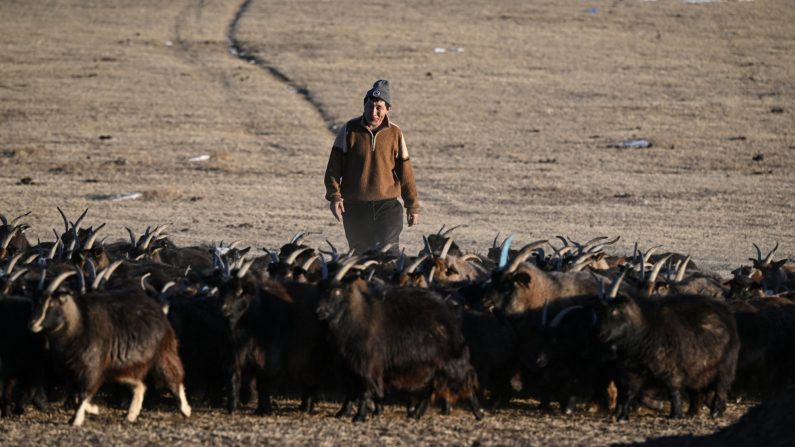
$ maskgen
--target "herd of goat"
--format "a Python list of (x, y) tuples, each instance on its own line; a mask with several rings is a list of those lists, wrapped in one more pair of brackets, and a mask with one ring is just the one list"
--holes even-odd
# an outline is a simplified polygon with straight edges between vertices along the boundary
[[(300, 232), (279, 249), (256, 255), (236, 245), (176, 247), (161, 225), (138, 236), (128, 227), (129, 239), (107, 243), (97, 237), (104, 226), (85, 226), (85, 211), (73, 222), (59, 208), (65, 229), (51, 241), (29, 241), (25, 214), (10, 220), (0, 214), (0, 409), (3, 417), (20, 413), (32, 404), (40, 409), (57, 400), (76, 409), (71, 423), (78, 426), (100, 409), (93, 401), (98, 392), (129, 403), (127, 420), (136, 421), (146, 394), (175, 399), (183, 416), (191, 414), (190, 399), (236, 411), (241, 404), (255, 400), (258, 415), (273, 412), (272, 395), (301, 394), (300, 411), (312, 412), (318, 396), (335, 396), (343, 401), (337, 416), (362, 421), (395, 400), (406, 403), (408, 417), (419, 418), (435, 403), (447, 414), (460, 401), (479, 419), (484, 416), (481, 403), (496, 411), (516, 396), (537, 399), (542, 409), (570, 414), (580, 406), (625, 420), (642, 405), (662, 412), (669, 401), (670, 417), (696, 414), (706, 405), (713, 417), (723, 414), (728, 399), (767, 399), (795, 386), (795, 264), (787, 259), (773, 261), (778, 244), (765, 257), (758, 247), (750, 265), (738, 267), (728, 279), (698, 268), (687, 255), (659, 252), (658, 246), (620, 257), (604, 251), (618, 240), (599, 237), (583, 243), (561, 236), (512, 249), (513, 236), (495, 239), (485, 254), (467, 254), (452, 240), (453, 227), (424, 237), (424, 249), (414, 257), (386, 246), (364, 253), (340, 253), (328, 242), (328, 249), (309, 246)], [(117, 389), (116, 383), (131, 388), (132, 398)]]

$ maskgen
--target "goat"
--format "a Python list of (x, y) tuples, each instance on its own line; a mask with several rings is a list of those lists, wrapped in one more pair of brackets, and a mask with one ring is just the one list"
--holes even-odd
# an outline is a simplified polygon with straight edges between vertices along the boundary
[(338, 352), (344, 361), (350, 378), (344, 405), (338, 416), (347, 415), (351, 397), (358, 393), (358, 409), (353, 421), (365, 421), (369, 408), (369, 402), (383, 400), (385, 388), (392, 388), (420, 396), (421, 404), (408, 416), (421, 417), (433, 393), (442, 394), (449, 403), (462, 396), (468, 399), (473, 414), (479, 419), (483, 417), (475, 394), (477, 384), (475, 373), (468, 360), (468, 350), (459, 324), (452, 311), (437, 294), (427, 289), (387, 287), (381, 290), (359, 278), (346, 283), (342, 282), (344, 275), (359, 259), (353, 258), (340, 268), (333, 279), (324, 282), (317, 312), (319, 318), (327, 322)]
[(734, 379), (740, 345), (735, 319), (727, 305), (711, 298), (697, 295), (681, 295), (652, 298), (636, 297), (626, 294), (617, 297), (621, 276), (612, 287), (609, 300), (599, 310), (599, 335), (601, 340), (612, 345), (619, 358), (621, 382), (616, 416), (619, 420), (628, 418), (630, 405), (645, 385), (651, 382), (661, 383), (668, 392), (671, 403), (671, 418), (682, 417), (682, 391), (691, 391), (690, 413), (695, 414), (698, 409), (696, 402), (699, 393), (710, 390), (715, 392), (711, 407), (711, 416), (716, 417), (724, 413), (727, 394)]
[(146, 387), (143, 381), (150, 371), (156, 380), (166, 383), (170, 390), (179, 401), (182, 414), (187, 417), (192, 413), (185, 396), (183, 382), (184, 370), (178, 355), (176, 337), (160, 306), (137, 288), (103, 293), (94, 293), (78, 296), (68, 289), (58, 288), (64, 280), (76, 273), (72, 271), (58, 275), (37, 298), (30, 323), (32, 332), (44, 334), (52, 350), (74, 377), (80, 403), (70, 423), (75, 426), (82, 426), (86, 413), (96, 414), (99, 408), (90, 402), (105, 380), (110, 379), (131, 387), (133, 395), (126, 419), (134, 423), (140, 412)]

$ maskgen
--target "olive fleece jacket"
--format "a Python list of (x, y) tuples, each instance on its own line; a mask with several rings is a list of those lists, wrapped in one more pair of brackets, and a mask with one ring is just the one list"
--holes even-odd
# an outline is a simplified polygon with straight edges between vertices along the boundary
[(357, 203), (382, 200), (402, 197), (406, 209), (412, 213), (419, 213), (420, 206), (412, 167), (405, 141), (400, 128), (385, 117), (383, 125), (374, 134), (364, 126), (363, 116), (349, 120), (340, 128), (331, 150), (324, 178), (327, 200), (331, 201), (343, 199), (347, 202)]

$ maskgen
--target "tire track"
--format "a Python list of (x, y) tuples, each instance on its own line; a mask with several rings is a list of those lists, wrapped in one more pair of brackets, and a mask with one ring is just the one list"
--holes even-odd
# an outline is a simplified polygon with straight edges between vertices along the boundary
[(300, 85), (292, 79), (285, 73), (273, 64), (262, 58), (246, 50), (235, 37), (238, 25), (241, 19), (249, 8), (253, 0), (245, 0), (240, 7), (229, 24), (227, 31), (227, 40), (230, 53), (236, 57), (249, 63), (257, 66), (269, 73), (273, 77), (282, 82), (292, 89), (304, 99), (320, 116), (325, 123), (327, 128), (331, 133), (336, 134), (336, 129), (339, 127), (335, 120), (322, 104), (312, 93), (306, 86)]

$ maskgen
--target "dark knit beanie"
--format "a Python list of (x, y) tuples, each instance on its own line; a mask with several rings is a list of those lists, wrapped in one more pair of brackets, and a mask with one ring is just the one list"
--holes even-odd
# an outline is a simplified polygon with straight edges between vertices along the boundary
[(364, 100), (365, 101), (369, 98), (379, 99), (384, 101), (390, 108), (392, 104), (390, 92), (389, 80), (377, 80), (373, 85), (373, 86), (366, 94)]

